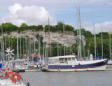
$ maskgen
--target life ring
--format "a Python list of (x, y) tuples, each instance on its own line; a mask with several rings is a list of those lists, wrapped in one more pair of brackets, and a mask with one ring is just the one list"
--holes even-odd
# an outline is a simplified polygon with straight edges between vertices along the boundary
[[(20, 73), (16, 73), (12, 75), (11, 78), (12, 82), (15, 83), (17, 82), (15, 81), (19, 81), (21, 78), (22, 77), (18, 74)], [(17, 78), (18, 79), (15, 78), (16, 76)]]
[(11, 76), (15, 73), (11, 72), (6, 72), (5, 77), (7, 79), (8, 79), (10, 74)]

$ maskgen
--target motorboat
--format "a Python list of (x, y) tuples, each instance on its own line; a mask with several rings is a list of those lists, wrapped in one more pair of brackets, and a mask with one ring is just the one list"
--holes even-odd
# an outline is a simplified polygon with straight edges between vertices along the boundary
[(49, 57), (48, 61), (48, 65), (45, 67), (43, 67), (43, 70), (46, 71), (76, 71), (74, 72), (81, 71), (98, 71), (105, 70), (106, 69), (106, 65), (108, 61), (107, 59), (95, 60), (77, 60), (76, 56), (74, 55), (67, 55), (65, 56), (59, 56), (53, 57)]

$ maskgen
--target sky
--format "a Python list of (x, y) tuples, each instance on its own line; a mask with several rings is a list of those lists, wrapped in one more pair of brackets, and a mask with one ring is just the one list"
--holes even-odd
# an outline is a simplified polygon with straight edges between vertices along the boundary
[[(112, 32), (112, 0), (0, 0), (0, 23), (6, 22), (10, 22), (18, 26), (22, 24), (20, 23), (24, 23), (23, 22), (28, 24), (29, 25), (37, 25), (42, 24), (44, 25), (48, 23), (48, 17), (50, 21), (50, 24), (55, 24), (60, 21), (65, 23), (67, 24), (74, 25), (72, 26), (76, 27), (78, 22), (77, 21), (77, 7), (80, 7), (81, 15), (81, 27), (83, 27), (90, 31), (94, 31), (98, 33), (99, 32)], [(94, 27), (95, 29), (95, 30), (93, 29)]]

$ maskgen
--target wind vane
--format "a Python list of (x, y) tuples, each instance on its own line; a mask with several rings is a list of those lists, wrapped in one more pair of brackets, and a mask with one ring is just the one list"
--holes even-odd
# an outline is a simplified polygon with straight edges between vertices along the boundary
[(7, 48), (6, 51), (5, 49), (6, 55), (8, 58), (9, 59), (11, 59), (14, 55), (13, 50), (14, 52), (14, 48), (12, 51), (10, 48), (11, 47)]

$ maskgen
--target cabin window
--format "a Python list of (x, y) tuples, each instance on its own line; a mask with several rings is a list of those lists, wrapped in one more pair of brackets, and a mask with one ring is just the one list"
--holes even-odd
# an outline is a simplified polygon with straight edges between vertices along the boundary
[(68, 61), (68, 59), (66, 58), (61, 58), (59, 59), (60, 63), (64, 63)]
[(73, 62), (75, 59), (76, 58), (72, 58)]
[(65, 61), (63, 60), (65, 59), (61, 58), (59, 59), (60, 63), (63, 63)]
[(71, 58), (68, 58), (68, 61), (71, 61)]
[(58, 61), (58, 59), (50, 59), (49, 62), (51, 64), (59, 62)]

